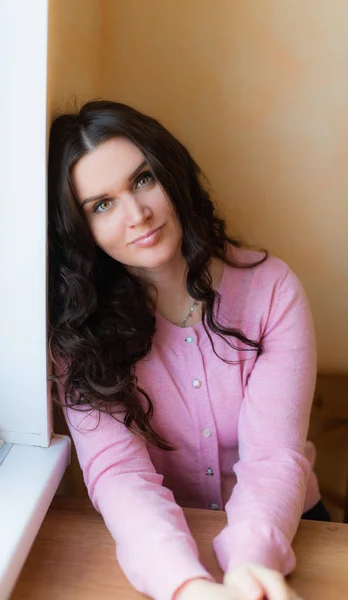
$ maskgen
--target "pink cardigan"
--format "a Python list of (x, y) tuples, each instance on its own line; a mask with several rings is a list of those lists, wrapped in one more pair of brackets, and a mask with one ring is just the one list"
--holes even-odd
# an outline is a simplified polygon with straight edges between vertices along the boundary
[[(127, 430), (124, 425), (105, 415), (98, 418), (97, 414), (64, 409), (90, 497), (116, 542), (117, 559), (133, 587), (157, 600), (170, 600), (180, 585), (188, 579), (209, 576), (199, 561), (196, 545), (186, 525), (181, 506), (227, 511), (228, 524), (214, 540), (214, 549), (223, 571), (248, 561), (289, 573), (296, 566), (291, 544), (303, 512), (314, 506), (320, 498), (316, 477), (312, 470), (315, 454), (314, 446), (306, 440), (316, 375), (315, 337), (308, 304), (299, 281), (281, 260), (270, 256), (262, 265), (250, 270), (225, 267), (219, 291), (222, 298), (219, 315), (219, 322), (241, 330), (249, 339), (262, 340), (264, 351), (260, 356), (235, 338), (231, 338), (236, 348), (232, 350), (218, 335), (212, 334), (217, 354), (231, 361), (229, 365), (215, 355), (202, 324), (181, 329), (157, 315), (157, 330), (150, 355), (137, 364), (138, 383), (150, 396), (154, 405), (153, 427), (177, 449), (169, 452), (147, 445)], [(261, 255), (245, 250), (233, 249), (234, 255), (243, 263), (258, 260)]]

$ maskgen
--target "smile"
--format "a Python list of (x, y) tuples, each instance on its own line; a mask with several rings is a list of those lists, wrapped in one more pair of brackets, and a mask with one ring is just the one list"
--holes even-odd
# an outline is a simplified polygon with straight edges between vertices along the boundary
[(131, 245), (145, 247), (151, 246), (156, 243), (160, 235), (160, 230), (161, 230), (163, 226), (162, 226), (155, 229), (151, 230), (144, 234), (138, 237), (129, 244)]

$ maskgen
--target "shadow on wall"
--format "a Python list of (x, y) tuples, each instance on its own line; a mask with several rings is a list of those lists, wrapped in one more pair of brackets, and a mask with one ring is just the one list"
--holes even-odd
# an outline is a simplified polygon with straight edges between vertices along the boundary
[(317, 453), (316, 469), (323, 497), (334, 521), (343, 522), (348, 522), (348, 376), (337, 377), (326, 375), (319, 375), (317, 383), (311, 418), (309, 437), (316, 443)]

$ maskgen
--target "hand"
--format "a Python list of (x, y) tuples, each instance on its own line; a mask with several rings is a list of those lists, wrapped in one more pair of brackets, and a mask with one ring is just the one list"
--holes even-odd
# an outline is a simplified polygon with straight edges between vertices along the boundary
[(186, 582), (181, 589), (174, 595), (174, 600), (246, 600), (245, 595), (232, 587), (223, 584), (219, 584), (203, 579), (196, 579)]
[(281, 573), (258, 565), (248, 564), (233, 569), (227, 573), (224, 578), (224, 584), (236, 593), (239, 592), (244, 600), (263, 600), (264, 598), (268, 600), (301, 600), (294, 590), (289, 587)]

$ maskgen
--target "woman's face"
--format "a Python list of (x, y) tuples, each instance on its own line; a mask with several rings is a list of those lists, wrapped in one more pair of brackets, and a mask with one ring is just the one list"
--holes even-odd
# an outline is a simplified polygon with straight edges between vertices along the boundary
[(157, 269), (168, 263), (180, 252), (182, 233), (180, 222), (172, 206), (158, 183), (154, 178), (143, 154), (132, 142), (125, 138), (114, 138), (105, 142), (79, 160), (72, 170), (72, 177), (79, 204), (84, 213), (92, 235), (97, 245), (113, 258), (127, 266), (145, 271)]

